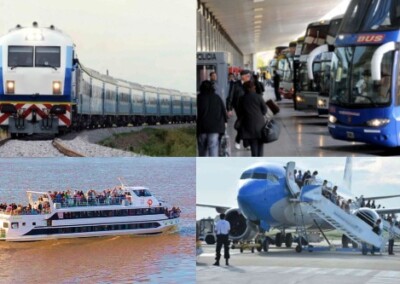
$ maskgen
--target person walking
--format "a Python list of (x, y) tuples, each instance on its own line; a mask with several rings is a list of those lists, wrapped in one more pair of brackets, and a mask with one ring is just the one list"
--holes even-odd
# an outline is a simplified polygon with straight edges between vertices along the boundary
[(225, 125), (227, 121), (227, 116), (222, 99), (216, 94), (212, 82), (206, 80), (201, 83), (200, 88), (200, 92), (197, 98), (198, 113), (197, 114), (197, 132), (198, 152), (200, 157), (209, 156), (218, 156), (219, 144), (219, 136), (225, 133)]
[(281, 98), (281, 94), (279, 92), (280, 77), (277, 71), (275, 69), (274, 71), (274, 75), (273, 79), (275, 95), (276, 99), (276, 101), (279, 101), (283, 100)]
[(217, 237), (216, 252), (216, 259), (215, 257), (216, 262), (214, 263), (215, 267), (220, 265), (221, 252), (222, 244), (224, 247), (224, 257), (226, 261), (226, 265), (229, 265), (229, 257), (230, 259), (229, 250), (229, 238), (230, 224), (229, 222), (225, 220), (226, 215), (223, 213), (220, 214), (220, 219), (216, 224), (215, 228), (215, 232)]
[(253, 74), (253, 81), (255, 85), (255, 87), (256, 93), (262, 96), (264, 95), (265, 87), (264, 89), (264, 85), (257, 79), (259, 78), (257, 74)]
[(239, 115), (242, 119), (242, 136), (244, 140), (247, 140), (250, 145), (251, 149), (251, 155), (254, 157), (259, 157), (263, 156), (263, 143), (261, 137), (261, 131), (265, 124), (265, 120), (264, 116), (267, 112), (267, 108), (265, 103), (262, 97), (256, 93), (254, 82), (250, 81), (243, 84), (245, 95), (240, 99), (238, 111)]
[(388, 253), (390, 255), (394, 255), (393, 250), (394, 245), (395, 231), (394, 224), (392, 219), (390, 219), (389, 224), (390, 224), (389, 229), (389, 236)]
[[(240, 121), (241, 119), (240, 114), (239, 116), (238, 111), (239, 103), (240, 99), (244, 94), (243, 84), (249, 81), (250, 81), (250, 71), (248, 70), (243, 70), (240, 72), (241, 78), (241, 80), (236, 81), (231, 90), (226, 100), (226, 107), (228, 114), (229, 118), (233, 115), (233, 111), (234, 109), (238, 120)], [(237, 134), (235, 138), (235, 148), (239, 150), (240, 150), (240, 141), (242, 140), (241, 129), (235, 129), (237, 130)], [(249, 146), (244, 144), (245, 149), (247, 146)]]

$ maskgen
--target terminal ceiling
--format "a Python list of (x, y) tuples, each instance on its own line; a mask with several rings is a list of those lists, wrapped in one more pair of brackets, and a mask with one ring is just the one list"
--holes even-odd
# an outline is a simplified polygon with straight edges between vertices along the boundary
[(319, 20), (338, 5), (342, 1), (334, 0), (230, 0), (201, 0), (209, 10), (216, 18), (238, 47), (245, 55), (274, 49), (277, 46), (284, 45), (288, 45), (290, 41), (296, 40), (300, 35), (305, 33), (306, 28), (309, 23)]

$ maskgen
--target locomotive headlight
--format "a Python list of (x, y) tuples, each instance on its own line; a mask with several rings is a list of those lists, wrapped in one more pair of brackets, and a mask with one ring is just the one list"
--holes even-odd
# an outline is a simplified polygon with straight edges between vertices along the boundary
[(326, 101), (322, 99), (318, 99), (318, 106), (321, 107), (325, 107), (326, 106), (325, 102)]
[(60, 95), (61, 93), (61, 82), (59, 81), (53, 81), (53, 94), (56, 95)]
[(335, 116), (331, 115), (329, 115), (328, 121), (333, 124), (335, 124), (337, 122), (337, 118)]
[(10, 80), (7, 80), (6, 83), (6, 88), (7, 94), (14, 94), (15, 92), (15, 82)]
[(390, 119), (373, 119), (371, 120), (370, 120), (366, 122), (368, 126), (373, 127), (381, 127), (388, 124), (390, 121)]
[(43, 33), (37, 32), (39, 31), (35, 31), (30, 33), (26, 36), (26, 40), (31, 41), (40, 41), (44, 40), (44, 38), (42, 34)]

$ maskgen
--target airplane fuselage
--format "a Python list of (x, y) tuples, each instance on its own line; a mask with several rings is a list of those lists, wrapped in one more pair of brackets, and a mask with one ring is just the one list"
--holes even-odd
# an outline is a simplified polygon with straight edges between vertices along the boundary
[(268, 232), (270, 228), (289, 228), (301, 225), (307, 227), (314, 226), (314, 219), (321, 226), (325, 228), (330, 228), (330, 226), (312, 213), (312, 209), (306, 204), (291, 201), (292, 197), (286, 183), (285, 174), (285, 168), (270, 164), (264, 164), (255, 166), (246, 170), (243, 174), (239, 182), (238, 203), (241, 211), (248, 220), (260, 223), (260, 227)]

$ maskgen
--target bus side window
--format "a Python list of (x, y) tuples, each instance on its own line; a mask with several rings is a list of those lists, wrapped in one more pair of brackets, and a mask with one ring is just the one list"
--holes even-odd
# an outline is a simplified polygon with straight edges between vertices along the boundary
[[(394, 91), (396, 91), (396, 105), (399, 106), (400, 104), (400, 68), (398, 68), (398, 75), (397, 84), (396, 88), (398, 88)], [(398, 56), (400, 57), (400, 52)]]

